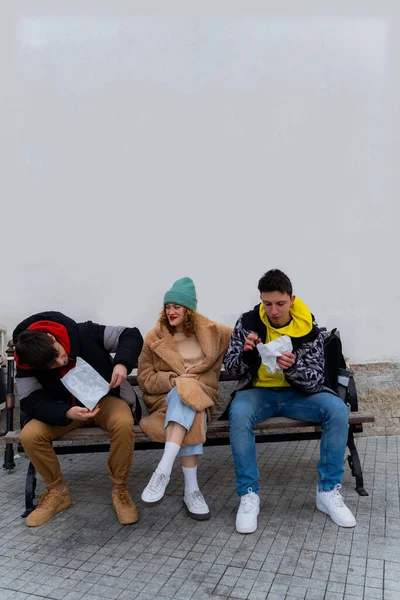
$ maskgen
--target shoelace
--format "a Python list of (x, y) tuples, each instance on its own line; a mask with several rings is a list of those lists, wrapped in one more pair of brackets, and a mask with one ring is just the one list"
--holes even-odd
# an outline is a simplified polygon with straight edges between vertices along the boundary
[(205, 504), (205, 500), (202, 494), (199, 490), (193, 490), (195, 491), (191, 491), (186, 494), (186, 498), (196, 507), (200, 507), (204, 505)]
[(154, 472), (152, 476), (148, 485), (148, 487), (151, 491), (155, 493), (159, 491), (162, 486), (165, 479), (167, 479), (165, 475), (161, 473)]
[(117, 488), (116, 493), (116, 499), (121, 505), (130, 506), (131, 503), (129, 493), (127, 489), (125, 488)]
[(254, 492), (250, 492), (244, 496), (242, 496), (240, 506), (240, 512), (247, 514), (253, 511), (254, 507), (255, 509), (257, 505), (257, 498), (255, 493)]
[(54, 496), (57, 494), (57, 490), (55, 488), (51, 490), (50, 489), (46, 489), (45, 491), (40, 494), (38, 505), (38, 508), (47, 508), (49, 504), (50, 504), (52, 500), (52, 496)]
[(341, 508), (345, 506), (344, 502), (344, 498), (342, 496), (339, 491), (342, 485), (338, 484), (337, 484), (334, 489), (330, 492), (329, 492), (331, 499), (336, 508)]

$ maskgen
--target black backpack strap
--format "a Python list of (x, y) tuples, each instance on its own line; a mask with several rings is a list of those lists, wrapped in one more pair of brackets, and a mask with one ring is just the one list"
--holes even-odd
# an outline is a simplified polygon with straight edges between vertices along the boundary
[(342, 351), (342, 346), (340, 338), (336, 329), (334, 329), (330, 332), (325, 333), (324, 345), (325, 365), (325, 386), (330, 388), (336, 393), (338, 393), (338, 379), (339, 369), (345, 367)]
[(344, 358), (342, 350), (342, 345), (338, 331), (335, 327), (331, 332), (324, 331), (325, 377), (325, 385), (331, 389), (342, 398), (345, 403), (350, 404), (352, 411), (358, 409), (357, 396), (354, 380)]
[(358, 396), (355, 382), (353, 374), (350, 374), (349, 378), (349, 382), (347, 390), (347, 397), (346, 402), (350, 405), (352, 413), (353, 412), (358, 411)]

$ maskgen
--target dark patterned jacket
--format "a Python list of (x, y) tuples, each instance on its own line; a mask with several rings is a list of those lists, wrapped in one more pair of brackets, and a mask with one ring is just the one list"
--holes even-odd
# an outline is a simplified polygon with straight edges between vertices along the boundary
[[(265, 343), (267, 336), (267, 330), (259, 314), (259, 304), (254, 309), (241, 315), (235, 326), (224, 362), (225, 371), (240, 378), (236, 391), (247, 389), (253, 386), (252, 382), (256, 378), (261, 362), (261, 358), (256, 348), (250, 351), (243, 352), (245, 340), (250, 333), (255, 332)], [(297, 338), (291, 337), (293, 349), (296, 359), (294, 365), (285, 371), (286, 380), (293, 387), (307, 394), (318, 393), (324, 389), (324, 368), (325, 364), (324, 351), (324, 338), (313, 317), (313, 328), (307, 335)]]

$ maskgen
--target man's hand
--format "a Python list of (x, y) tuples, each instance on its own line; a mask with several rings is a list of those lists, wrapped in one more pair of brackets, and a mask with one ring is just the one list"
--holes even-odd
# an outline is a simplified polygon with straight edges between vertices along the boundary
[(127, 377), (127, 369), (123, 364), (118, 364), (114, 367), (110, 384), (110, 389), (120, 386), (120, 385)]
[(97, 415), (100, 409), (98, 405), (91, 411), (87, 408), (78, 406), (75, 406), (71, 408), (66, 412), (66, 417), (71, 420), (82, 421), (86, 421), (92, 418)]
[(244, 344), (243, 351), (249, 351), (254, 349), (256, 345), (257, 344), (262, 342), (261, 338), (260, 338), (254, 333), (250, 333), (247, 337)]
[(280, 368), (284, 370), (285, 370), (291, 367), (295, 363), (296, 357), (292, 352), (283, 351), (285, 352), (281, 352), (282, 356), (277, 357), (277, 363)]

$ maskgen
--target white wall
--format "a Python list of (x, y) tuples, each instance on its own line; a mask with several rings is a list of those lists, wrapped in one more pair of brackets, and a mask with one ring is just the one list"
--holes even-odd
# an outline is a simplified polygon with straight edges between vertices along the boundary
[(257, 302), (257, 280), (266, 269), (279, 266), (292, 277), (296, 293), (308, 303), (322, 325), (341, 328), (346, 353), (355, 361), (399, 358), (400, 327), (396, 312), (400, 291), (397, 265), (400, 126), (399, 98), (400, 16), (397, 0), (382, 3), (371, 12), (368, 2), (347, 1), (345, 12), (332, 0), (322, 3), (283, 2), (284, 12), (243, 1), (222, 10), (202, 2), (196, 15), (173, 3), (152, 3), (79, 1), (36, 2), (4, 0), (0, 7), (0, 58), (3, 76), (0, 95), (2, 117), (1, 236), (2, 245), (0, 322), (11, 330), (22, 317), (43, 309), (59, 309), (75, 318), (138, 325), (145, 332), (154, 325), (165, 291), (175, 279), (189, 274), (197, 283), (200, 312), (228, 324)]

